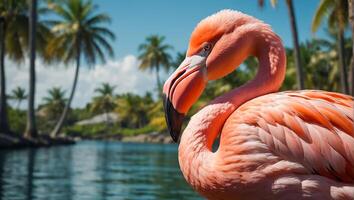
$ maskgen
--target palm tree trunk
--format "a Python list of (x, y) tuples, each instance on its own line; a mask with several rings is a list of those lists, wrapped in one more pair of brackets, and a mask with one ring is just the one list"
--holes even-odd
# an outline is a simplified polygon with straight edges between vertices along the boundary
[(6, 28), (6, 24), (4, 19), (0, 17), (0, 29), (1, 27), (0, 34), (0, 84), (0, 133), (8, 133), (9, 131), (8, 121), (7, 116), (7, 100), (6, 93), (5, 68), (4, 64), (5, 56), (5, 48)]
[(340, 72), (341, 88), (343, 93), (348, 94), (349, 94), (349, 89), (348, 82), (347, 78), (348, 76), (345, 63), (344, 56), (344, 33), (342, 30), (338, 30), (338, 51), (340, 68)]
[(27, 119), (27, 123), (26, 130), (24, 136), (28, 138), (33, 138), (37, 137), (36, 119), (35, 116), (35, 86), (36, 80), (35, 73), (36, 45), (36, 33), (37, 11), (37, 0), (31, 0), (30, 7), (29, 28), (30, 50), (30, 56), (29, 81), (29, 87), (28, 104)]
[(109, 126), (111, 124), (110, 121), (109, 113), (106, 109), (104, 112), (105, 113), (106, 121), (106, 125)]
[(351, 67), (351, 80), (350, 78), (351, 86), (351, 95), (354, 96), (354, 7), (353, 3), (354, 4), (353, 0), (348, 0), (349, 2), (349, 21), (351, 25), (352, 31), (352, 43), (353, 41), (352, 50)]
[(158, 95), (160, 96), (161, 92), (161, 84), (159, 74), (159, 65), (160, 64), (156, 63), (156, 68), (155, 66), (156, 70), (156, 74), (157, 86)]
[(295, 14), (292, 0), (286, 0), (286, 4), (288, 9), (290, 22), (292, 35), (293, 40), (294, 52), (293, 50), (294, 54), (295, 63), (297, 74), (297, 88), (301, 90), (305, 88), (304, 83), (303, 68), (302, 70), (300, 51), (298, 37)]
[(23, 100), (19, 100), (17, 103), (16, 108), (16, 110), (19, 110), (20, 109), (21, 101)]
[(69, 98), (67, 103), (59, 120), (51, 134), (52, 137), (56, 137), (58, 135), (62, 128), (64, 124), (65, 120), (70, 108), (70, 106), (74, 96), (77, 84), (79, 74), (81, 53), (81, 43), (79, 39), (77, 47), (76, 60), (76, 65), (74, 77), (74, 80)]

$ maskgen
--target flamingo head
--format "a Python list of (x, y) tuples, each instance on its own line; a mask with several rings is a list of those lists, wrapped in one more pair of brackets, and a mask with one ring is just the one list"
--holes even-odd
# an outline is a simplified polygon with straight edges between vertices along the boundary
[(193, 104), (197, 101), (205, 88), (209, 80), (214, 80), (222, 77), (233, 71), (240, 63), (241, 57), (246, 57), (247, 52), (246, 48), (239, 48), (240, 45), (234, 44), (241, 41), (239, 35), (234, 33), (238, 26), (256, 19), (236, 11), (228, 10), (223, 10), (202, 20), (196, 27), (191, 36), (189, 45), (185, 60), (180, 65), (165, 83), (163, 89), (165, 116), (168, 128), (172, 138), (176, 143), (180, 135), (182, 123), (185, 115)]

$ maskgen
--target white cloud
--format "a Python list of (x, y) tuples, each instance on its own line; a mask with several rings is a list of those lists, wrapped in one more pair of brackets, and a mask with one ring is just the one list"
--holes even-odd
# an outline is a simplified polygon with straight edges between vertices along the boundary
[[(107, 82), (116, 86), (116, 94), (130, 92), (138, 94), (143, 94), (148, 91), (155, 91), (155, 76), (149, 72), (142, 72), (138, 70), (139, 62), (135, 56), (131, 55), (128, 55), (121, 59), (108, 61), (106, 64), (96, 65), (93, 69), (89, 69), (82, 66), (80, 69), (79, 79), (76, 91), (72, 105), (74, 107), (83, 107), (91, 100), (94, 95), (94, 89), (104, 82)], [(69, 67), (65, 67), (62, 63), (55, 66), (47, 66), (38, 60), (36, 67), (37, 82), (36, 89), (36, 105), (41, 104), (43, 97), (47, 95), (47, 90), (55, 86), (58, 87), (62, 87), (66, 92), (66, 96), (69, 96), (74, 76), (74, 63)], [(6, 60), (7, 93), (10, 93), (11, 90), (18, 86), (24, 87), (28, 92), (28, 62), (19, 65)]]

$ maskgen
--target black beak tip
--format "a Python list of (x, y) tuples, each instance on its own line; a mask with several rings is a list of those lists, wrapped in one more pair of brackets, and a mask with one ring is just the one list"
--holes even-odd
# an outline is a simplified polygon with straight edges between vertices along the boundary
[(163, 102), (165, 114), (166, 123), (167, 123), (168, 130), (173, 140), (173, 141), (177, 143), (180, 137), (182, 124), (183, 123), (184, 115), (184, 114), (179, 113), (173, 106), (171, 102), (168, 97), (164, 94), (163, 95)]

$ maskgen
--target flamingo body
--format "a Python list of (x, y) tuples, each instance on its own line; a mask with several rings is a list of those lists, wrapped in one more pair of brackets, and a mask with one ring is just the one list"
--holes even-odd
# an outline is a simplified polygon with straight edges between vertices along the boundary
[[(166, 119), (172, 138), (178, 140), (181, 124), (184, 115), (201, 94), (208, 80), (217, 79), (227, 75), (249, 55), (255, 55), (259, 61), (259, 69), (255, 78), (244, 85), (216, 98), (192, 117), (180, 138), (179, 151), (179, 162), (182, 173), (189, 184), (205, 198), (218, 200), (247, 199), (354, 199), (354, 102), (353, 97), (339, 93), (311, 90), (280, 92), (276, 93), (284, 80), (286, 63), (285, 51), (280, 39), (266, 24), (254, 18), (236, 11), (224, 10), (205, 19), (198, 25), (192, 34), (189, 48), (186, 59), (164, 85)], [(219, 135), (220, 143), (218, 149), (214, 152), (211, 147)]]
[[(302, 165), (309, 173), (324, 176), (334, 180), (350, 183), (354, 183), (354, 129), (353, 124), (354, 116), (353, 99), (351, 96), (330, 92), (308, 90), (303, 91), (274, 93), (262, 96), (249, 101), (241, 106), (230, 115), (225, 124), (221, 135), (222, 141), (234, 141), (232, 137), (238, 137), (243, 132), (253, 132), (258, 138), (259, 142), (265, 144), (270, 153), (284, 160), (298, 163)], [(223, 146), (236, 146), (238, 145), (229, 143)], [(237, 131), (240, 127), (243, 131)]]
[[(209, 105), (204, 108), (194, 115), (183, 133), (179, 150), (179, 158), (181, 169), (186, 179), (196, 190), (209, 199), (348, 199), (354, 199), (354, 159), (353, 100), (351, 96), (330, 92), (310, 90), (297, 91), (273, 93), (258, 97), (247, 102), (236, 109), (230, 103)], [(226, 120), (221, 130), (220, 144), (218, 150), (210, 155), (204, 151), (201, 145), (189, 145), (201, 143), (205, 138), (199, 133), (206, 132), (215, 117), (231, 111), (232, 113)]]

